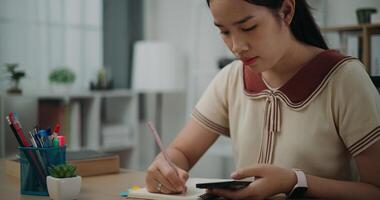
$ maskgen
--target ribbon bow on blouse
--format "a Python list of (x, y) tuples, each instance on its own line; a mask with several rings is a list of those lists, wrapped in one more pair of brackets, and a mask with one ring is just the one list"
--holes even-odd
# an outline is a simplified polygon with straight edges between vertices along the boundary
[(276, 92), (270, 91), (266, 91), (267, 95), (266, 96), (266, 103), (265, 107), (263, 133), (260, 147), (260, 151), (258, 161), (259, 164), (269, 164), (272, 162), (274, 151), (275, 134), (280, 131), (281, 121), (281, 117), (280, 100), (278, 96), (276, 96)]

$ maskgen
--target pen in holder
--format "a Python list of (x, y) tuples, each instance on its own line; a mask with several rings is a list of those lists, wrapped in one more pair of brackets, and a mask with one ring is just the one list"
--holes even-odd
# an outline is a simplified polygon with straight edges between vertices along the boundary
[(49, 196), (46, 183), (46, 178), (49, 174), (48, 169), (53, 165), (57, 165), (66, 163), (66, 146), (61, 146), (59, 147), (42, 148), (28, 147), (19, 147), (20, 153), (20, 182), (21, 194), (26, 195), (32, 195)]

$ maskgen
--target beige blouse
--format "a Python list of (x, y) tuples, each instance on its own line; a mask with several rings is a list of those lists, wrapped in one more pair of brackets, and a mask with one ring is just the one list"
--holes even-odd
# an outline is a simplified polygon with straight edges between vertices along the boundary
[(289, 168), (301, 168), (305, 173), (322, 177), (346, 180), (352, 180), (353, 171), (349, 166), (352, 159), (378, 140), (380, 135), (380, 99), (378, 93), (363, 66), (357, 59), (343, 56), (335, 51), (327, 50), (317, 56), (300, 70), (296, 75), (283, 86), (275, 90), (267, 87), (260, 74), (251, 72), (238, 61), (232, 63), (221, 70), (213, 80), (195, 107), (192, 115), (195, 120), (208, 129), (220, 134), (230, 137), (233, 144), (237, 168), (245, 167), (259, 163), (267, 163)]

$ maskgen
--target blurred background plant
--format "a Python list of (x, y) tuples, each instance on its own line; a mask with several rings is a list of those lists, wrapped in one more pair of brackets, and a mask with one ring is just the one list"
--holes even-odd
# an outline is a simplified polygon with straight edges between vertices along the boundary
[(11, 87), (6, 91), (9, 93), (13, 93), (18, 94), (22, 93), (22, 91), (20, 87), (20, 80), (25, 77), (26, 74), (25, 73), (23, 70), (19, 70), (17, 69), (19, 65), (16, 63), (8, 63), (4, 65), (4, 67), (6, 72), (4, 77), (11, 80)]
[(90, 82), (90, 89), (93, 90), (105, 90), (112, 89), (113, 85), (113, 82), (111, 76), (110, 68), (102, 67), (97, 72), (96, 76), (96, 80)]
[(72, 70), (67, 67), (61, 67), (54, 69), (49, 75), (49, 80), (51, 83), (60, 84), (66, 84), (64, 85), (72, 84), (75, 82), (75, 78), (76, 78), (75, 74)]

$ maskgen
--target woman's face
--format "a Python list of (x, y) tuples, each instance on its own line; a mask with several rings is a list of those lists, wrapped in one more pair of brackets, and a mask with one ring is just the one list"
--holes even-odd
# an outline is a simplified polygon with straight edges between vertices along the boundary
[(273, 12), (266, 7), (254, 5), (243, 0), (210, 0), (210, 7), (214, 20), (215, 25), (220, 29), (221, 36), (228, 47), (234, 54), (240, 60), (253, 71), (258, 72), (262, 72), (273, 68), (286, 53), (286, 49), (289, 45), (289, 29), (281, 18), (275, 16)]

